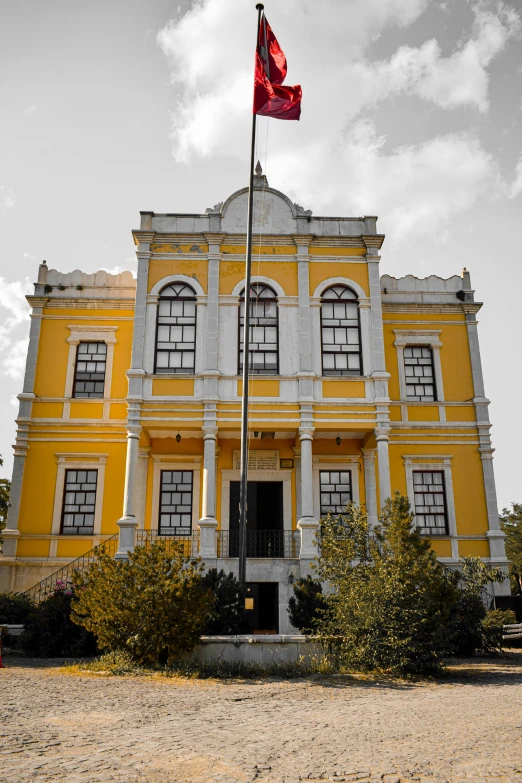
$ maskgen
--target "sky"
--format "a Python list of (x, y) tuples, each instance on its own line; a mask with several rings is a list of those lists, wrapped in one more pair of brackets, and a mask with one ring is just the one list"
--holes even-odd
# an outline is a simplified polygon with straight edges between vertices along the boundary
[[(302, 120), (298, 123), (259, 118), (257, 153), (272, 185), (317, 215), (379, 215), (378, 229), (386, 235), (381, 264), (381, 274), (449, 277), (468, 267), (477, 300), (485, 303), (478, 316), (486, 392), (490, 399), (499, 508), (521, 499), (517, 443), (522, 439), (522, 418), (514, 413), (522, 382), (519, 342), (522, 334), (522, 309), (519, 304), (522, 273), (518, 255), (522, 200), (522, 3), (491, 0), (266, 0), (265, 12), (289, 60), (287, 83), (303, 85)], [(177, 4), (163, 0), (17, 0), (0, 0), (0, 452), (5, 461), (0, 476), (10, 476), (18, 394), (21, 388), (30, 316), (25, 294), (31, 293), (41, 259), (60, 271), (137, 269), (131, 230), (139, 226), (139, 210), (201, 212), (247, 184), (256, 16), (254, 0), (202, 0)]]

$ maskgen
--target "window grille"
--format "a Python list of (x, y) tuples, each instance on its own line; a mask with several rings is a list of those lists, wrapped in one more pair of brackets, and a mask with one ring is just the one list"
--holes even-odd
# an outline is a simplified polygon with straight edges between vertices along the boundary
[(434, 376), (433, 356), (432, 349), (428, 346), (406, 346), (404, 349), (404, 361), (406, 381), (407, 399), (414, 401), (436, 401), (436, 394)]
[(443, 471), (413, 471), (415, 522), (421, 533), (428, 535), (448, 535), (447, 508)]
[(175, 283), (165, 288), (161, 293), (158, 305), (155, 368), (155, 373), (179, 373), (194, 374), (195, 370), (196, 309), (196, 298), (194, 290), (185, 284)]
[(321, 518), (325, 517), (329, 513), (336, 515), (344, 513), (347, 505), (352, 499), (352, 490), (351, 471), (320, 471), (320, 514)]
[(92, 535), (94, 531), (94, 520), (96, 500), (98, 470), (66, 470), (65, 475), (64, 497), (61, 530), (62, 534), (71, 535)]
[(107, 350), (107, 345), (103, 342), (79, 342), (78, 347), (76, 361), (73, 391), (73, 398), (104, 398), (104, 393), (106, 368)]
[(160, 535), (191, 535), (192, 529), (193, 471), (186, 471), (167, 470), (161, 471), (160, 486), (159, 529)]
[[(279, 370), (278, 353), (278, 317), (277, 296), (271, 288), (261, 283), (255, 283), (251, 285), (250, 302), (250, 336), (249, 371), (254, 374), (278, 374)], [(243, 291), (240, 302), (239, 335), (239, 351), (238, 374), (243, 373), (243, 350), (244, 308), (245, 304)]]
[(322, 295), (321, 316), (322, 359), (323, 375), (362, 375), (362, 367), (359, 310), (357, 297), (353, 291), (347, 287), (338, 285), (327, 289)]

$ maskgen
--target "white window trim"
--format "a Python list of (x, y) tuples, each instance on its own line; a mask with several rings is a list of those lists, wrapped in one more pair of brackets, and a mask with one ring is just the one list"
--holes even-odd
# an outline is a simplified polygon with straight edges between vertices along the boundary
[(429, 470), (440, 471), (444, 472), (444, 481), (448, 521), (448, 536), (425, 536), (434, 540), (450, 538), (451, 542), (452, 560), (458, 561), (459, 556), (458, 549), (457, 529), (451, 466), (452, 455), (403, 455), (406, 475), (407, 493), (413, 513), (415, 512), (413, 471)]
[(359, 461), (358, 457), (352, 457), (343, 462), (339, 461), (328, 461), (327, 455), (321, 455), (321, 458), (313, 457), (313, 485), (314, 507), (314, 516), (316, 520), (320, 520), (320, 477), (319, 475), (321, 471), (347, 471), (351, 473), (352, 496), (353, 503), (358, 506), (360, 501), (359, 480)]
[[(117, 342), (115, 333), (118, 329), (118, 326), (74, 325), (67, 325), (70, 335), (67, 339), (69, 346), (64, 396), (66, 400), (64, 404), (63, 418), (70, 418), (70, 401), (103, 403), (103, 419), (109, 419), (109, 402), (111, 395), (113, 361), (114, 357), (114, 347)], [(80, 342), (90, 342), (88, 341), (103, 342), (107, 345), (106, 365), (103, 398), (73, 398), (74, 378), (78, 346)]]
[(105, 470), (108, 454), (76, 453), (56, 453), (57, 463), (57, 472), (52, 524), (52, 536), (73, 537), (66, 534), (61, 534), (61, 520), (64, 495), (65, 475), (66, 470), (98, 470), (93, 533), (86, 536), (74, 536), (75, 539), (89, 538), (100, 535), (101, 531), (103, 499), (104, 490)]
[(201, 472), (201, 465), (196, 462), (185, 462), (169, 460), (165, 460), (164, 455), (153, 455), (153, 480), (152, 503), (151, 531), (159, 532), (160, 481), (160, 475), (162, 470), (184, 470), (193, 472), (192, 522), (192, 534), (197, 533), (198, 529), (197, 524), (200, 518), (200, 507), (201, 501), (200, 494)]
[(435, 404), (438, 402), (444, 402), (444, 394), (442, 372), (440, 356), (440, 349), (443, 345), (439, 338), (442, 330), (427, 330), (413, 329), (411, 330), (393, 330), (396, 338), (394, 344), (397, 350), (399, 376), (400, 394), (401, 402), (410, 404), (416, 402), (408, 399), (407, 395), (406, 380), (404, 357), (404, 347), (409, 346), (429, 346), (432, 350), (435, 379), (436, 389), (436, 400), (432, 402), (422, 402), (426, 405)]
[(201, 373), (203, 369), (203, 359), (205, 347), (204, 342), (204, 336), (206, 332), (206, 314), (207, 296), (199, 281), (189, 276), (181, 274), (167, 275), (156, 283), (146, 297), (145, 339), (144, 341), (145, 347), (143, 367), (147, 375), (154, 375), (156, 344), (157, 310), (161, 291), (167, 286), (173, 283), (183, 283), (189, 286), (195, 291), (196, 299), (196, 333), (195, 356), (195, 374), (174, 374), (162, 373), (157, 376), (163, 379), (176, 379), (188, 377), (193, 378)]
[[(360, 284), (348, 278), (342, 277), (334, 277), (322, 281), (316, 288), (310, 299), (314, 369), (318, 376), (322, 378), (322, 340), (320, 310), (323, 293), (326, 289), (336, 285), (343, 285), (352, 289), (356, 294), (358, 298), (361, 345), (362, 367), (364, 375), (360, 376), (338, 376), (336, 380), (352, 380), (357, 377), (370, 377), (374, 369), (372, 353), (371, 314), (371, 305), (370, 298)], [(336, 376), (324, 376), (328, 380), (335, 380)]]
[[(248, 480), (253, 482), (272, 481), (283, 482), (283, 530), (292, 532), (292, 478), (293, 470), (248, 470)], [(229, 530), (230, 500), (230, 482), (240, 480), (240, 470), (225, 469), (221, 471), (222, 490), (221, 497), (221, 511), (220, 530)]]

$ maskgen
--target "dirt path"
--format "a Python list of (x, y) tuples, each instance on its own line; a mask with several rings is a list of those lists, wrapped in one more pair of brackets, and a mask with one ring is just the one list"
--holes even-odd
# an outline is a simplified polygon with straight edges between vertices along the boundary
[(396, 783), (403, 781), (489, 783), (522, 782), (522, 653), (513, 653), (488, 664), (460, 665), (452, 678), (438, 683), (351, 682), (347, 680), (243, 682), (190, 681), (164, 678), (70, 676), (60, 672), (57, 663), (7, 659), (7, 669), (0, 671), (0, 783), (77, 783), (175, 783), (269, 783), (297, 783), (298, 779), (377, 781)]

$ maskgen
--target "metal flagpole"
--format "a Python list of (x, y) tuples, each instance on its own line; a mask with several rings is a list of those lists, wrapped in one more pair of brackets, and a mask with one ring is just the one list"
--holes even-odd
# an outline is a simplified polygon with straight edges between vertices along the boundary
[[(254, 168), (255, 153), (256, 119), (257, 115), (253, 112), (251, 146), (248, 206), (246, 263), (244, 298), (243, 367), (242, 411), (241, 420), (241, 464), (240, 493), (239, 546), (239, 580), (242, 591), (245, 592), (246, 576), (246, 542), (248, 475), (248, 383), (250, 332), (250, 297), (252, 241)], [(262, 12), (265, 7), (259, 2), (256, 6), (258, 13), (258, 19), (256, 31), (256, 53), (259, 45), (259, 32)]]

